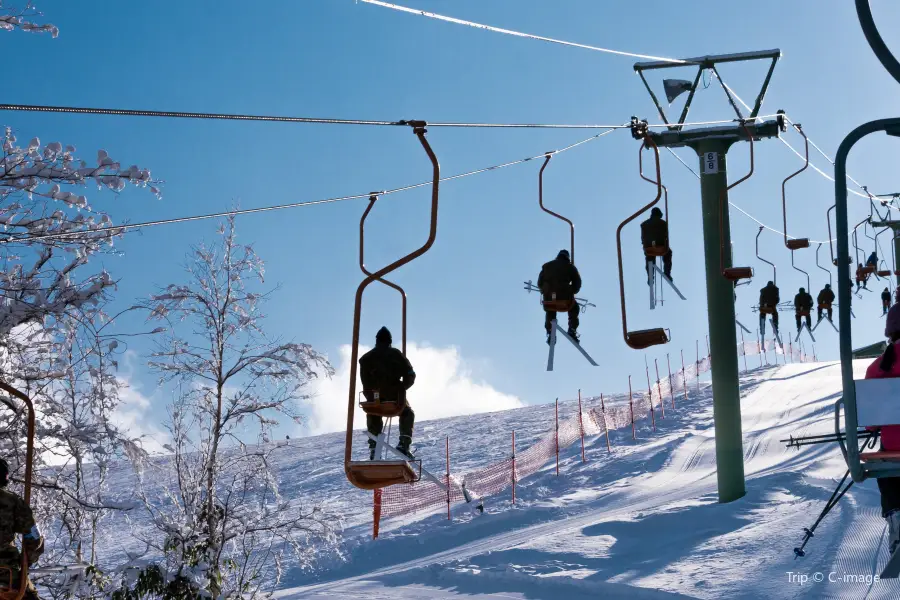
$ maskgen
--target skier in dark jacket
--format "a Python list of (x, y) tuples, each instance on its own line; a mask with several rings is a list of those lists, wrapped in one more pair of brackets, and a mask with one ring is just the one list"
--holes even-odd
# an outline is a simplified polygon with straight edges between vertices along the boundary
[(831, 321), (833, 317), (833, 310), (832, 305), (835, 299), (835, 295), (830, 284), (825, 284), (825, 286), (819, 293), (817, 297), (817, 305), (818, 303), (817, 313), (818, 321), (821, 321), (823, 315), (823, 311), (827, 311), (827, 318)]
[[(31, 508), (21, 497), (6, 489), (9, 481), (9, 468), (6, 461), (0, 457), (0, 566), (10, 569), (13, 574), (13, 584), (17, 589), (20, 578), (21, 554), (15, 544), (16, 535), (22, 534), (22, 550), (27, 553), (29, 565), (33, 565), (41, 555), (44, 549), (44, 541), (35, 521)], [(40, 600), (32, 581), (28, 579), (24, 596), (25, 600)], [(7, 585), (9, 581), (2, 581), (3, 585)]]
[(873, 251), (868, 258), (866, 262), (866, 266), (869, 266), (877, 269), (878, 264), (879, 260), (876, 251)]
[(773, 281), (769, 281), (765, 287), (760, 290), (759, 302), (761, 329), (764, 329), (765, 318), (766, 314), (771, 314), (774, 329), (777, 333), (778, 327), (778, 318), (777, 305), (780, 301), (780, 295), (779, 288), (775, 285)]
[(578, 342), (579, 338), (577, 331), (579, 324), (579, 317), (580, 307), (575, 300), (575, 295), (580, 291), (582, 283), (578, 270), (571, 262), (568, 250), (562, 249), (553, 261), (548, 262), (543, 265), (537, 281), (537, 287), (541, 290), (545, 304), (545, 329), (547, 333), (547, 343), (550, 344), (552, 325), (556, 317), (556, 310), (552, 307), (547, 307), (546, 302), (555, 300), (569, 303), (568, 314), (568, 335)]
[[(409, 450), (411, 443), (415, 416), (406, 399), (406, 391), (415, 383), (416, 375), (411, 364), (401, 351), (392, 347), (392, 337), (390, 332), (385, 326), (376, 333), (376, 346), (359, 359), (360, 373), (364, 396), (370, 402), (375, 400), (374, 392), (378, 392), (382, 401), (394, 401), (402, 403), (404, 407), (399, 417), (399, 441), (397, 450), (411, 457)], [(382, 417), (375, 415), (367, 415), (367, 429), (374, 436), (380, 435), (384, 425)], [(370, 453), (370, 460), (374, 459), (376, 442), (369, 439)]]
[(798, 335), (801, 329), (801, 323), (802, 317), (805, 317), (807, 327), (811, 330), (812, 326), (810, 313), (813, 306), (813, 298), (802, 286), (795, 296), (794, 303), (796, 322)]
[(885, 287), (881, 295), (881, 297), (883, 308), (883, 315), (886, 315), (891, 306), (891, 302), (892, 298), (888, 287)]
[(646, 268), (649, 274), (656, 257), (647, 255), (646, 250), (652, 247), (668, 247), (667, 252), (662, 256), (663, 260), (663, 270), (666, 277), (671, 280), (672, 260), (672, 250), (668, 246), (668, 227), (667, 223), (663, 218), (663, 213), (658, 207), (654, 207), (651, 211), (651, 215), (649, 219), (641, 223), (641, 236), (642, 244), (645, 250)]

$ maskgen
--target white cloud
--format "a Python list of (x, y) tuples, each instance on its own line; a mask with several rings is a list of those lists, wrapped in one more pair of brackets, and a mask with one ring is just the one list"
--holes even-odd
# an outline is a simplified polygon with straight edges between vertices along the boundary
[[(525, 404), (518, 398), (498, 391), (487, 383), (473, 380), (471, 371), (456, 347), (436, 348), (408, 343), (407, 354), (416, 372), (416, 383), (408, 392), (408, 400), (415, 413), (417, 421), (496, 411), (520, 407)], [(315, 387), (315, 397), (309, 402), (308, 419), (304, 427), (304, 433), (317, 434), (345, 430), (346, 426), (349, 376), (350, 345), (340, 347), (340, 362), (332, 379), (319, 379)], [(354, 428), (363, 428), (365, 421), (363, 412), (357, 408), (354, 413)], [(370, 348), (360, 347), (360, 356)], [(357, 390), (361, 390), (361, 383), (357, 379)]]
[(159, 427), (162, 420), (159, 410), (154, 413), (152, 409), (153, 402), (140, 391), (141, 386), (133, 380), (133, 366), (137, 355), (130, 350), (125, 353), (121, 372), (116, 376), (119, 384), (119, 402), (111, 416), (112, 423), (123, 430), (129, 438), (140, 438), (144, 449), (152, 454), (159, 453), (167, 453), (163, 446), (169, 442), (169, 435)]

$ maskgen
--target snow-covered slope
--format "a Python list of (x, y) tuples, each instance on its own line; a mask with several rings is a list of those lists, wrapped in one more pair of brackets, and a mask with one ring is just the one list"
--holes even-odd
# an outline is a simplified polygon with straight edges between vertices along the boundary
[[(445, 513), (410, 515), (382, 523), (381, 538), (371, 541), (371, 493), (354, 490), (342, 477), (342, 435), (330, 435), (292, 441), (281, 471), (289, 483), (286, 492), (327, 498), (347, 512), (346, 560), (326, 560), (316, 572), (289, 572), (278, 595), (283, 598), (675, 598), (899, 598), (900, 583), (871, 581), (886, 559), (877, 487), (873, 481), (855, 486), (820, 526), (807, 547), (807, 557), (794, 560), (793, 551), (846, 470), (836, 446), (826, 445), (788, 450), (779, 440), (793, 434), (829, 433), (833, 427), (833, 404), (840, 394), (840, 367), (835, 363), (806, 363), (760, 369), (743, 378), (742, 406), (747, 494), (743, 499), (724, 505), (717, 502), (711, 396), (707, 387), (667, 411), (654, 433), (641, 421), (636, 442), (628, 429), (613, 432), (611, 454), (602, 436), (588, 439), (584, 465), (578, 443), (563, 451), (559, 478), (552, 463), (517, 486), (517, 505), (511, 505), (508, 491), (487, 499), (484, 516), (458, 509), (449, 523)], [(553, 404), (422, 424), (417, 429), (420, 457), (442, 456), (444, 436), (449, 434), (455, 472), (480, 467), (508, 456), (510, 430), (515, 429), (519, 448), (525, 448), (553, 424)], [(576, 408), (571, 404), (561, 404), (561, 420)]]

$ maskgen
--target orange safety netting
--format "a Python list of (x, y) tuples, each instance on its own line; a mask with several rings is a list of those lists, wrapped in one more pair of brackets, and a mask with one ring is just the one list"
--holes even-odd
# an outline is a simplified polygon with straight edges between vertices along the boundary
[[(593, 406), (558, 423), (558, 430), (553, 429), (525, 450), (473, 472), (450, 476), (449, 494), (447, 488), (447, 474), (435, 475), (442, 485), (423, 479), (414, 483), (393, 485), (383, 489), (380, 496), (380, 515), (376, 514), (376, 520), (442, 507), (465, 501), (463, 484), (472, 497), (478, 498), (496, 494), (538, 471), (561, 451), (583, 437), (606, 434), (612, 430), (626, 428), (649, 417), (667, 398), (673, 404), (688, 391), (701, 374), (711, 370), (711, 357), (705, 357), (652, 384), (648, 391), (633, 393), (629, 402), (603, 403), (600, 396), (585, 398), (584, 403)], [(755, 342), (738, 345), (740, 357), (759, 353), (762, 348)], [(810, 359), (799, 347), (788, 352), (798, 362)], [(773, 347), (777, 353), (783, 353), (779, 347)]]

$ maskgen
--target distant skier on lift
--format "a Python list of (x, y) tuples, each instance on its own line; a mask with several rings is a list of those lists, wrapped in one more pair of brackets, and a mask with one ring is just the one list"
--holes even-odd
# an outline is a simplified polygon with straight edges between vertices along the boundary
[(867, 290), (867, 281), (869, 276), (870, 275), (863, 270), (863, 265), (859, 262), (856, 274), (856, 292), (858, 293), (861, 286)]
[[(897, 345), (900, 341), (900, 303), (891, 308), (887, 317), (885, 335), (890, 341), (881, 357), (877, 358), (867, 369), (865, 379), (890, 378), (900, 377), (900, 362), (897, 355), (900, 350)], [(889, 550), (892, 555), (900, 543), (900, 477), (877, 478), (878, 485), (881, 495), (882, 516), (887, 520), (889, 529)], [(869, 427), (870, 430), (880, 429), (881, 451), (900, 451), (900, 425), (888, 425), (880, 427)], [(886, 403), (895, 400), (892, 398), (885, 398)]]
[(812, 327), (810, 314), (813, 306), (813, 298), (802, 286), (795, 296), (794, 301), (795, 314), (797, 330), (799, 335), (801, 328), (801, 321), (803, 316), (805, 316), (807, 327), (811, 330)]
[[(562, 249), (553, 261), (548, 262), (543, 265), (537, 281), (537, 286), (541, 291), (545, 302), (554, 300), (571, 301), (571, 305), (568, 311), (568, 334), (577, 344), (580, 340), (577, 331), (579, 324), (579, 317), (580, 307), (575, 300), (575, 295), (580, 291), (582, 283), (580, 275), (576, 267), (571, 263), (569, 251)], [(545, 306), (545, 329), (547, 333), (547, 344), (551, 343), (552, 324), (556, 317), (556, 312), (552, 307)]]
[(819, 293), (817, 297), (817, 302), (818, 306), (817, 311), (817, 321), (821, 321), (823, 317), (823, 310), (827, 311), (827, 317), (829, 321), (833, 321), (833, 310), (832, 306), (835, 299), (835, 295), (830, 284), (825, 284), (824, 288)]
[(883, 308), (883, 315), (886, 315), (891, 307), (892, 296), (890, 292), (888, 287), (885, 287), (881, 295), (881, 297)]
[[(13, 586), (18, 587), (21, 565), (21, 555), (15, 544), (16, 535), (22, 534), (22, 549), (27, 553), (29, 565), (33, 565), (41, 555), (44, 549), (44, 541), (38, 529), (30, 506), (20, 497), (7, 489), (9, 481), (9, 467), (6, 461), (0, 457), (0, 566), (7, 567), (13, 571)], [(29, 579), (24, 596), (25, 600), (40, 600), (33, 584)]]
[[(359, 360), (361, 381), (364, 395), (369, 402), (374, 401), (374, 391), (378, 391), (383, 401), (398, 401), (405, 406), (399, 417), (399, 442), (396, 449), (411, 458), (410, 450), (415, 416), (407, 401), (406, 392), (415, 382), (416, 375), (411, 364), (401, 351), (392, 347), (392, 335), (386, 327), (382, 327), (377, 333), (375, 347), (363, 355)], [(375, 436), (381, 435), (384, 425), (382, 417), (375, 415), (367, 415), (367, 430)], [(369, 439), (370, 460), (374, 460), (375, 456), (376, 441)]]
[(760, 330), (764, 336), (766, 314), (771, 314), (775, 336), (778, 336), (778, 317), (777, 306), (780, 301), (780, 294), (779, 289), (773, 281), (769, 281), (765, 287), (760, 290), (759, 302), (760, 320)]
[[(651, 215), (649, 219), (641, 223), (641, 236), (642, 244), (645, 250), (652, 247), (668, 247), (667, 252), (663, 256), (663, 273), (671, 282), (672, 278), (671, 272), (672, 268), (672, 251), (668, 244), (668, 224), (663, 218), (663, 213), (658, 207), (654, 207), (651, 211)], [(645, 253), (646, 270), (649, 278), (656, 256), (650, 256)]]

